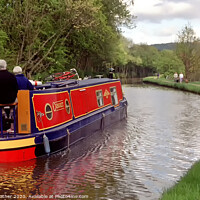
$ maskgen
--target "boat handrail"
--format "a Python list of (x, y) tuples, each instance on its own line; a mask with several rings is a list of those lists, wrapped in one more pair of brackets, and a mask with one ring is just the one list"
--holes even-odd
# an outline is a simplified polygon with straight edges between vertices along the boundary
[(44, 84), (37, 86), (36, 87), (37, 90), (51, 89), (56, 88), (68, 87), (76, 85), (79, 83), (78, 80), (73, 79), (71, 80), (58, 81), (54, 82), (48, 82), (45, 84)]
[(8, 104), (0, 104), (0, 119), (1, 133), (1, 134), (2, 139), (4, 137), (3, 130), (3, 122), (2, 109), (6, 107), (8, 107), (13, 108), (13, 112), (14, 124), (14, 137), (16, 137), (16, 113), (15, 109), (17, 109), (14, 107), (18, 105), (18, 103), (16, 102)]

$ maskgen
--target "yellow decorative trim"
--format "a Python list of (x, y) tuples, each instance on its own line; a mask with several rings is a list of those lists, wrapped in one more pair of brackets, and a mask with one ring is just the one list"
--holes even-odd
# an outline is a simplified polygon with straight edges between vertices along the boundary
[(17, 148), (21, 148), (35, 145), (35, 137), (31, 138), (23, 139), (14, 140), (4, 141), (0, 141), (0, 150), (12, 149)]
[(110, 92), (106, 89), (104, 93), (104, 95), (107, 99), (110, 94)]
[(107, 104), (107, 105), (100, 107), (96, 109), (90, 111), (84, 114), (77, 116), (74, 115), (75, 118), (81, 117), (89, 114), (90, 113), (103, 108), (108, 106), (112, 104)]
[(64, 109), (64, 100), (58, 100), (60, 101), (53, 102), (53, 108), (54, 112), (56, 112)]

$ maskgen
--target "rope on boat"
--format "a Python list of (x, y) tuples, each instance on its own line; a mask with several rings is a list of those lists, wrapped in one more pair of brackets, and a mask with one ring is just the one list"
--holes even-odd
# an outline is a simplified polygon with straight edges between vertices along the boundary
[(101, 126), (101, 130), (103, 131), (104, 130), (105, 122), (105, 115), (106, 114), (102, 113)]
[(68, 141), (68, 151), (70, 151), (70, 133), (68, 127), (67, 129)]
[(127, 104), (125, 104), (125, 118), (129, 117), (128, 116), (127, 109)]

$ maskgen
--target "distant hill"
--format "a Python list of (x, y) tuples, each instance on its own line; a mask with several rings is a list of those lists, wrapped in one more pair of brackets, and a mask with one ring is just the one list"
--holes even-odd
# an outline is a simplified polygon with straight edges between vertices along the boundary
[(176, 43), (164, 43), (160, 44), (155, 44), (149, 45), (154, 47), (161, 51), (164, 50), (175, 50), (176, 47)]

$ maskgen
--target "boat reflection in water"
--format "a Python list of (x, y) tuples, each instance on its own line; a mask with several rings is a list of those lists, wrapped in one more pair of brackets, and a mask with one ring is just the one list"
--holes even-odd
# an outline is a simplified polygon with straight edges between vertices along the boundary
[(0, 194), (3, 195), (8, 195), (3, 197), (8, 197), (5, 199), (11, 199), (15, 198), (18, 199), (17, 197), (25, 198), (26, 197), (30, 194), (31, 189), (36, 186), (37, 182), (38, 181), (33, 178), (34, 171), (36, 166), (36, 161), (35, 159), (24, 162), (16, 163), (0, 163)]
[[(113, 176), (117, 168), (120, 171), (124, 171), (121, 167), (121, 153), (120, 149), (114, 152), (116, 160), (113, 160), (113, 156), (109, 157), (98, 153), (101, 148), (105, 147), (106, 137), (105, 132), (100, 132), (97, 137), (90, 136), (88, 140), (83, 142), (72, 148), (70, 152), (66, 150), (53, 155), (49, 157), (40, 157), (40, 158), (24, 162), (16, 163), (0, 163), (0, 175), (1, 179), (0, 194), (6, 194), (16, 198), (31, 199), (52, 198), (54, 199), (74, 197), (76, 199), (79, 197), (86, 199), (95, 199), (96, 195), (106, 197), (109, 192), (109, 188), (107, 185), (107, 181), (112, 183), (109, 187), (117, 188), (117, 182)], [(109, 148), (105, 148), (103, 152), (107, 155), (111, 152)], [(122, 144), (122, 141), (118, 142)]]

